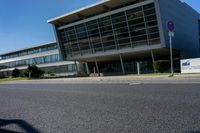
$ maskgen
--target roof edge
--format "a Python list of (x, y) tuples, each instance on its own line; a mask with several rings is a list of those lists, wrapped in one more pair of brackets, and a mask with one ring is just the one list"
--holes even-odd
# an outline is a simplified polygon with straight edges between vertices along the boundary
[(38, 47), (47, 45), (52, 44), (57, 42), (55, 41), (51, 41), (49, 42), (40, 44), (31, 46), (32, 47), (28, 47), (21, 49), (17, 50), (8, 52), (1, 54), (0, 55), (1, 56), (9, 54), (18, 52), (30, 49)]
[(100, 1), (95, 3), (84, 7), (78, 9), (67, 13), (57, 17), (47, 20), (47, 23), (49, 23), (53, 24), (53, 22), (60, 19), (65, 17), (79, 12), (93, 7), (107, 2), (111, 0), (102, 0)]

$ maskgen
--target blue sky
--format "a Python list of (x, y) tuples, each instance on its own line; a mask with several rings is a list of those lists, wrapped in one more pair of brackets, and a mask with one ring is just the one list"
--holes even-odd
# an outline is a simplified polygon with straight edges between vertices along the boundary
[[(22, 48), (29, 47), (33, 45), (39, 44), (55, 40), (51, 24), (47, 24), (47, 20), (71, 11), (96, 2), (100, 0), (1, 0), (0, 3), (0, 53), (3, 53)], [(199, 12), (200, 12), (200, 0), (183, 0)]]

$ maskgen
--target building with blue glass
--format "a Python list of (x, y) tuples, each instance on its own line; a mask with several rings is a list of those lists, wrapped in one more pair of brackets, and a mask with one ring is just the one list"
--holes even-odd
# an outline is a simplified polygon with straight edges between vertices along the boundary
[(166, 28), (167, 21), (171, 19), (175, 22), (176, 26), (175, 35), (173, 39), (173, 47), (174, 61), (179, 60), (182, 58), (191, 58), (200, 56), (200, 14), (185, 3), (178, 0), (102, 0), (102, 1), (80, 9), (49, 20), (48, 23), (52, 24), (54, 29), (56, 38), (59, 45), (60, 56), (62, 60), (69, 61), (79, 61), (84, 62), (89, 74), (95, 71), (104, 74), (109, 73), (136, 73), (137, 65), (139, 62), (140, 66), (141, 72), (145, 73), (153, 71), (152, 64), (155, 60), (165, 59), (169, 59), (169, 42), (168, 31)]
[(58, 48), (58, 46), (56, 42), (50, 42), (48, 43), (42, 44), (28, 48), (23, 49), (6, 53), (2, 54), (0, 54), (0, 76), (10, 76), (13, 70), (16, 68), (22, 71), (26, 69), (27, 69), (28, 65), (36, 65), (41, 69), (48, 73), (54, 74), (57, 76), (69, 76), (77, 74), (77, 68), (74, 61), (61, 61), (60, 58)]

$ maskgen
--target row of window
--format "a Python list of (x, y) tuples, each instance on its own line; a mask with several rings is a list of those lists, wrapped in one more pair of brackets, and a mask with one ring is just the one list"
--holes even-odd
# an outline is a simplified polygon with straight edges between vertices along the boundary
[[(68, 65), (55, 66), (45, 67), (41, 67), (40, 69), (47, 73), (59, 74), (62, 73), (71, 73), (76, 72), (76, 69), (75, 64), (66, 64)], [(0, 72), (0, 75), (3, 75), (8, 76), (12, 74), (12, 71), (2, 71), (4, 72)]]
[(198, 21), (199, 31), (199, 52), (200, 50), (200, 20)]
[(43, 70), (47, 72), (54, 73), (62, 73), (71, 72), (75, 72), (76, 70), (75, 64), (69, 64), (69, 65), (55, 66), (50, 67), (46, 67), (40, 68)]
[(0, 64), (0, 66), (4, 66), (4, 68), (10, 68), (14, 67), (25, 66), (33, 64), (39, 64), (50, 63), (59, 61), (59, 55), (57, 54), (55, 55), (53, 55), (40, 57), (29, 59), (22, 60), (10, 62), (6, 63)]
[(94, 20), (65, 29), (60, 31), (61, 36), (61, 40), (63, 44), (63, 48), (66, 55), (71, 56), (78, 54), (90, 53), (93, 52), (111, 50), (116, 49), (120, 49), (137, 46), (139, 45), (158, 44), (160, 43), (159, 31), (157, 23), (157, 19), (154, 4), (150, 4), (125, 11), (108, 16), (95, 20)]
[[(62, 39), (63, 42), (75, 41), (89, 37), (93, 37), (94, 35), (99, 33), (99, 29), (104, 36), (108, 31), (112, 31), (113, 28), (116, 29), (118, 29), (122, 27), (127, 27), (127, 20), (128, 20), (130, 25), (134, 25), (134, 27), (131, 27), (131, 29), (136, 28), (134, 29), (141, 28), (144, 24), (144, 14), (145, 16), (146, 21), (150, 21), (155, 20), (156, 15), (155, 14), (155, 9), (151, 7), (149, 8), (151, 9), (147, 9), (148, 6), (144, 6), (144, 9), (146, 10), (143, 11), (142, 7), (136, 8), (137, 9), (132, 9), (126, 12), (122, 12), (109, 16), (105, 17), (82, 24), (62, 30), (60, 32)], [(148, 26), (153, 25), (153, 22), (152, 22), (148, 24), (150, 25)], [(127, 13), (127, 17), (126, 19), (126, 15)], [(138, 12), (133, 12), (136, 11)]]
[(12, 54), (6, 55), (1, 57), (2, 60), (7, 59), (14, 58), (18, 57), (23, 56), (34, 54), (44, 52), (57, 49), (58, 48), (57, 44), (53, 44), (55, 45), (49, 45), (37, 48), (32, 48), (34, 49), (27, 50)]
[(200, 20), (198, 21), (199, 31), (199, 38), (200, 36)]

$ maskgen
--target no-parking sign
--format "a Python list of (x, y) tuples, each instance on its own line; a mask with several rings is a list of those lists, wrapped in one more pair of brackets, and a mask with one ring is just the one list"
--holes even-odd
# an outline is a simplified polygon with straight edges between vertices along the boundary
[(170, 32), (174, 32), (175, 30), (175, 24), (173, 20), (169, 20), (167, 23), (167, 28)]

